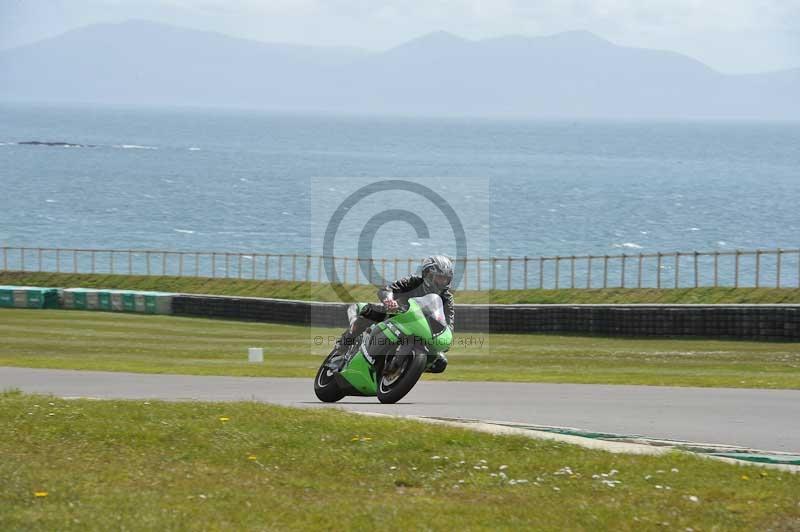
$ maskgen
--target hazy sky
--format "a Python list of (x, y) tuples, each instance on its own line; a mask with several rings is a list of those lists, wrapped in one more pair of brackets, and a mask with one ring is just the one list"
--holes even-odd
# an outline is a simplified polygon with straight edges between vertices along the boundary
[(470, 38), (490, 37), (507, 34), (543, 35), (568, 30), (587, 29), (618, 44), (675, 50), (692, 56), (723, 72), (755, 72), (800, 66), (800, 0), (176, 0), (0, 0), (0, 49), (30, 42), (90, 23), (141, 18), (273, 42), (287, 42), (320, 45), (344, 45), (375, 49), (384, 49), (430, 31), (445, 30)]

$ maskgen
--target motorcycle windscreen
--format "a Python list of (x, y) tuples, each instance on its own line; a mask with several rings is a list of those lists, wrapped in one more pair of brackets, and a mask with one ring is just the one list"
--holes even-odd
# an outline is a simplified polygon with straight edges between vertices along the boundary
[(428, 294), (422, 297), (414, 298), (427, 320), (431, 329), (432, 334), (435, 336), (446, 330), (447, 326), (442, 299), (438, 294)]

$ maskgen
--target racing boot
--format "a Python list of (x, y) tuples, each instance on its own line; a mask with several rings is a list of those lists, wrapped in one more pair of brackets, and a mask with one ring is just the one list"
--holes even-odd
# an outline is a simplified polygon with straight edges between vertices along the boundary
[(425, 371), (428, 373), (440, 373), (444, 372), (447, 366), (448, 362), (446, 356), (442, 353), (440, 353)]

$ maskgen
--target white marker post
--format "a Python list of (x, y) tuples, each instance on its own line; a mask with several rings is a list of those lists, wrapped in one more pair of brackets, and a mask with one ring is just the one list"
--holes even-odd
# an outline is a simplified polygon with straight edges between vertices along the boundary
[(248, 350), (248, 354), (249, 362), (254, 363), (263, 363), (263, 348), (257, 347), (250, 347)]

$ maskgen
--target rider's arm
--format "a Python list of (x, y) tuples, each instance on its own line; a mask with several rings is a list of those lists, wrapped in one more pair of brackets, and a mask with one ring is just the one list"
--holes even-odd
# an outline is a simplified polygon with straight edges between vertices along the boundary
[(422, 277), (412, 275), (410, 276), (399, 279), (390, 284), (385, 286), (378, 290), (377, 294), (380, 301), (384, 301), (387, 299), (392, 299), (394, 295), (410, 291), (419, 286), (423, 281)]
[(445, 317), (448, 325), (452, 332), (454, 329), (454, 318), (455, 314), (454, 307), (454, 299), (452, 293), (448, 290), (446, 290), (440, 294), (443, 302)]

